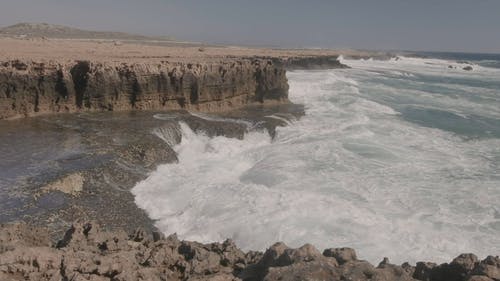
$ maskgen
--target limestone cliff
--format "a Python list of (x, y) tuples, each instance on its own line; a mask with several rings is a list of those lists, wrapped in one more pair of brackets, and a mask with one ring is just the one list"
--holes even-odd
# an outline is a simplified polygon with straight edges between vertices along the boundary
[(156, 63), (123, 63), (82, 61), (56, 62), (40, 62), (13, 60), (0, 63), (0, 119), (20, 117), (48, 113), (64, 112), (161, 109), (183, 109), (205, 111), (219, 111), (254, 103), (263, 103), (269, 101), (287, 102), (288, 87), (284, 65), (269, 59), (251, 59), (241, 58), (202, 63), (191, 63), (160, 61)]

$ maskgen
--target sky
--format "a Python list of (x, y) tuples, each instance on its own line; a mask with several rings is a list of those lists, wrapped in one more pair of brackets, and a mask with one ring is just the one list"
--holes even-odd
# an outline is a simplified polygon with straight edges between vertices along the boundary
[(134, 0), (0, 0), (0, 26), (6, 26), (21, 22), (42, 22), (66, 25), (85, 29), (128, 32), (149, 35), (160, 35), (173, 36), (180, 40), (241, 45), (285, 47), (351, 48), (362, 49), (393, 50), (481, 52), (500, 53), (500, 0), (304, 0)]

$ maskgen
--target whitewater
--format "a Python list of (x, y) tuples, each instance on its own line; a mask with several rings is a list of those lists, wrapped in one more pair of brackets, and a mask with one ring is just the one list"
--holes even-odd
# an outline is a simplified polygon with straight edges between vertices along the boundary
[[(132, 191), (138, 206), (143, 208), (165, 234), (177, 233), (182, 239), (210, 242), (231, 238), (244, 250), (263, 250), (279, 240), (294, 248), (309, 242), (321, 249), (333, 247), (354, 247), (361, 258), (376, 264), (385, 256), (395, 263), (422, 261), (446, 262), (461, 253), (472, 252), (480, 256), (500, 254), (500, 70), (473, 64), (473, 71), (464, 71), (465, 64), (447, 60), (398, 57), (387, 61), (341, 59), (353, 69), (302, 71), (288, 71), (290, 101), (305, 105), (305, 115), (299, 119), (287, 118), (289, 125), (278, 128), (273, 139), (267, 132), (250, 129), (243, 138), (209, 137), (202, 132), (194, 132), (183, 122), (178, 123), (183, 139), (173, 147), (178, 155), (178, 163), (162, 165), (145, 180), (137, 184)], [(285, 118), (277, 115), (268, 118)]]

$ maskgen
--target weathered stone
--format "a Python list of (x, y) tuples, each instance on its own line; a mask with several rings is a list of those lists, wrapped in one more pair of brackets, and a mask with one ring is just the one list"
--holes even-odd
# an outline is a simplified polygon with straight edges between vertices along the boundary
[(315, 247), (310, 244), (306, 244), (301, 247), (297, 249), (286, 249), (283, 254), (279, 257), (278, 262), (279, 265), (287, 265), (296, 263), (301, 262), (309, 262), (317, 260), (321, 260), (324, 258), (319, 251)]
[(410, 272), (401, 266), (398, 266), (390, 263), (388, 258), (384, 258), (383, 260), (375, 270), (376, 272), (377, 280), (413, 280), (413, 279), (412, 275), (410, 270)]
[(284, 66), (269, 59), (250, 59), (240, 58), (232, 60), (228, 59), (219, 62), (201, 63), (171, 63), (164, 61), (156, 63), (104, 63), (88, 61), (79, 61), (59, 63), (51, 62), (46, 63), (13, 61), (0, 64), (0, 119), (34, 115), (44, 113), (96, 111), (142, 110), (161, 109), (184, 109), (196, 111), (223, 111), (254, 103), (262, 103), (269, 100), (276, 102), (287, 102), (288, 86)]
[(498, 257), (488, 256), (487, 258), (483, 260), (474, 268), (473, 273), (475, 275), (483, 275), (495, 280), (500, 280), (500, 258)]
[(300, 263), (294, 264), (284, 267), (276, 267), (270, 268), (268, 272), (262, 280), (269, 281), (288, 280), (292, 281), (313, 280), (341, 280), (340, 276), (335, 267), (330, 264), (315, 261), (308, 263)]
[(74, 196), (78, 195), (83, 190), (84, 178), (80, 173), (73, 173), (55, 181), (47, 184), (47, 185), (41, 188), (42, 192), (54, 191), (58, 191)]
[(22, 223), (15, 223), (13, 224), (4, 224), (0, 225), (0, 254), (6, 251), (15, 249), (15, 248), (20, 246), (33, 247), (46, 247), (50, 246), (49, 234), (47, 230), (43, 228), (30, 226), (26, 224)]
[(458, 266), (458, 267), (462, 268), (466, 272), (471, 272), (479, 261), (476, 255), (470, 253), (468, 254), (462, 254), (457, 257), (452, 261), (450, 265)]
[(266, 251), (262, 258), (257, 264), (250, 266), (241, 272), (239, 276), (244, 280), (320, 280), (326, 276), (332, 276), (333, 271), (338, 265), (337, 260), (323, 256), (316, 248), (309, 244), (306, 244), (299, 248), (295, 249), (289, 248), (285, 244), (280, 242), (273, 245)]
[(178, 249), (179, 253), (184, 256), (185, 260), (189, 263), (190, 273), (193, 274), (203, 274), (207, 275), (219, 272), (220, 268), (221, 260), (221, 256), (216, 253), (212, 252), (209, 248), (201, 244), (194, 242), (182, 242)]
[(431, 279), (432, 270), (437, 266), (435, 263), (421, 262), (417, 262), (415, 270), (413, 276), (416, 279), (424, 281), (430, 281)]
[(478, 258), (473, 254), (462, 254), (457, 257), (449, 264), (444, 264), (437, 267), (433, 272), (433, 277), (441, 278), (441, 280), (464, 280), (471, 272), (478, 262)]
[(413, 276), (415, 272), (416, 268), (417, 267), (412, 266), (407, 262), (406, 262), (401, 265), (401, 266), (406, 273), (408, 273), (409, 276)]
[(269, 267), (278, 265), (278, 261), (279, 259), (284, 253), (286, 249), (290, 249), (284, 243), (280, 242), (278, 242), (271, 246), (264, 254), (264, 255), (260, 261), (259, 264), (264, 267)]
[[(233, 241), (227, 240), (222, 243), (203, 244), (195, 242), (179, 241), (176, 235), (154, 239), (149, 232), (139, 229), (128, 235), (121, 231), (108, 232), (92, 223), (75, 223), (55, 247), (46, 247), (47, 238), (38, 240), (33, 237), (37, 232), (29, 233), (33, 229), (24, 225), (4, 225), (0, 227), (0, 241), (4, 250), (0, 255), (0, 280), (98, 280), (130, 281), (135, 280), (176, 280), (247, 281), (307, 280), (412, 281), (416, 280), (429, 281), (494, 281), (498, 280), (499, 258), (490, 256), (480, 262), (473, 254), (462, 254), (450, 263), (437, 266), (431, 263), (418, 263), (415, 268), (406, 263), (401, 266), (391, 264), (386, 257), (376, 268), (368, 262), (357, 260), (353, 249), (326, 249), (323, 256), (316, 248), (308, 244), (296, 249), (287, 247), (284, 243), (277, 243), (270, 247), (264, 254), (256, 252), (245, 253), (238, 249)], [(39, 231), (42, 237), (48, 236), (43, 231)], [(339, 265), (337, 258), (344, 262)]]
[(332, 248), (328, 249), (325, 249), (323, 253), (324, 256), (328, 257), (332, 257), (336, 259), (339, 264), (344, 264), (344, 263), (357, 260), (357, 258), (355, 250), (351, 248)]

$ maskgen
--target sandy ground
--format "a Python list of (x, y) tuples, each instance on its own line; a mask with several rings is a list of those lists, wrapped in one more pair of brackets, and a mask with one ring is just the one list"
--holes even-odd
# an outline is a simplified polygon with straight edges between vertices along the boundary
[(155, 62), (162, 60), (173, 62), (202, 62), (217, 61), (233, 57), (251, 57), (256, 56), (285, 58), (289, 57), (334, 55), (368, 56), (381, 53), (351, 50), (307, 49), (278, 49), (223, 46), (209, 46), (184, 43), (135, 42), (127, 43), (112, 41), (59, 39), (26, 39), (0, 38), (0, 61), (14, 60), (51, 61), (86, 60), (97, 62), (121, 62), (134, 63)]

